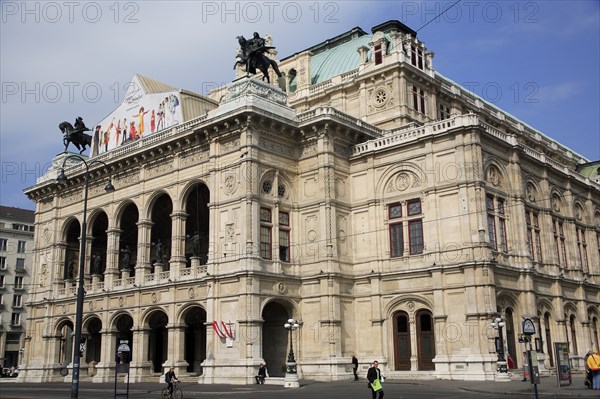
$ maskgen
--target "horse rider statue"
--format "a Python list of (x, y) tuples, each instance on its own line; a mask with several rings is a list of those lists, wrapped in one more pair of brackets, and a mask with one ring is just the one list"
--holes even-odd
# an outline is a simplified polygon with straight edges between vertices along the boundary
[(269, 84), (268, 68), (272, 67), (278, 77), (282, 76), (280, 71), (276, 62), (264, 54), (276, 47), (267, 46), (265, 40), (255, 31), (252, 39), (246, 40), (243, 35), (237, 37), (240, 47), (234, 69), (240, 64), (244, 65), (247, 73), (253, 74), (257, 73), (257, 69), (263, 73), (263, 77), (262, 80), (266, 80)]
[(86, 131), (90, 131), (90, 129), (86, 127), (81, 117), (77, 117), (73, 126), (69, 122), (65, 121), (59, 124), (59, 128), (64, 135), (63, 142), (65, 146), (65, 151), (66, 153), (69, 143), (73, 143), (80, 152), (81, 155), (85, 150), (87, 146), (91, 146), (92, 136), (84, 133)]

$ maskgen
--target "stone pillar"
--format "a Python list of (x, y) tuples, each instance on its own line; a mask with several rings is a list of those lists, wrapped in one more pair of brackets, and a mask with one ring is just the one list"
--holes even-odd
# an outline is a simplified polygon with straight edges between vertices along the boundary
[(151, 272), (150, 256), (151, 244), (151, 229), (154, 223), (149, 219), (141, 219), (137, 222), (138, 230), (138, 238), (137, 259), (135, 277), (137, 284), (143, 284), (145, 275), (150, 274)]
[(151, 374), (151, 369), (152, 363), (148, 359), (148, 345), (150, 328), (139, 328), (133, 330), (133, 345), (132, 343), (133, 350), (131, 354), (132, 358), (130, 364), (130, 381), (141, 382), (143, 376)]
[(110, 382), (113, 377), (114, 379), (115, 357), (117, 345), (116, 339), (117, 335), (117, 331), (113, 329), (100, 330), (101, 336), (101, 355), (99, 363), (96, 366), (96, 373), (93, 378), (93, 382)]
[(186, 267), (185, 249), (185, 226), (188, 214), (183, 211), (175, 211), (171, 214), (172, 222), (171, 253), (171, 257), (169, 261), (170, 275), (171, 279), (179, 278), (179, 270), (180, 270)]
[[(86, 237), (86, 244), (84, 266), (84, 284), (91, 284), (92, 260), (92, 245), (94, 237), (90, 235)], [(81, 243), (81, 236), (80, 241)]]
[(119, 271), (120, 249), (119, 244), (122, 231), (121, 229), (114, 227), (110, 227), (107, 231), (107, 239), (108, 243), (106, 264), (106, 268), (104, 276), (105, 287), (112, 287), (112, 282), (119, 278)]
[(187, 368), (189, 364), (185, 359), (185, 332), (186, 324), (172, 324), (167, 326), (168, 332), (168, 339), (169, 345), (167, 358), (162, 368), (174, 367), (176, 375), (182, 375), (187, 374)]

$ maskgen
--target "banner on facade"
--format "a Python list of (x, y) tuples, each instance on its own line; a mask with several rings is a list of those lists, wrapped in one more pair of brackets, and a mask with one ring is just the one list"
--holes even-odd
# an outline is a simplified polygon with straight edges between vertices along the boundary
[(570, 368), (569, 350), (568, 343), (556, 342), (558, 343), (554, 343), (555, 355), (555, 362), (557, 369), (557, 375), (558, 383), (559, 387), (572, 385), (571, 366)]

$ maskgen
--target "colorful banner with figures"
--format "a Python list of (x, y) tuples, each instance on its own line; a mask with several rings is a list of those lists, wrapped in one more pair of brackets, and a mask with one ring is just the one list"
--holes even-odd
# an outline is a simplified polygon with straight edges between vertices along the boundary
[[(195, 93), (181, 90), (164, 83), (136, 74), (130, 83), (123, 102), (117, 109), (93, 127), (91, 153), (92, 157), (120, 147), (171, 127), (203, 114), (216, 107), (209, 99)], [(189, 108), (186, 113), (183, 108), (187, 106)]]

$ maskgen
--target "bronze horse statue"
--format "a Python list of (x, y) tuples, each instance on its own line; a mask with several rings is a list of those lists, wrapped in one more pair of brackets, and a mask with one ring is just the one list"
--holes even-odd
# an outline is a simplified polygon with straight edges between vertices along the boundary
[(269, 67), (272, 67), (278, 77), (282, 76), (280, 71), (276, 62), (265, 55), (264, 53), (273, 47), (265, 45), (265, 40), (261, 37), (255, 31), (253, 39), (247, 40), (242, 36), (237, 36), (241, 51), (234, 66), (234, 70), (238, 64), (244, 65), (246, 73), (256, 74), (258, 68), (263, 74), (263, 81), (265, 80), (270, 83), (268, 72)]
[(69, 143), (73, 143), (78, 150), (80, 150), (80, 155), (84, 152), (87, 146), (91, 146), (92, 136), (84, 133), (86, 131), (90, 131), (90, 129), (86, 127), (81, 117), (77, 117), (74, 126), (69, 123), (70, 122), (65, 121), (59, 124), (59, 128), (64, 135), (63, 142), (65, 146), (65, 151), (66, 153)]

